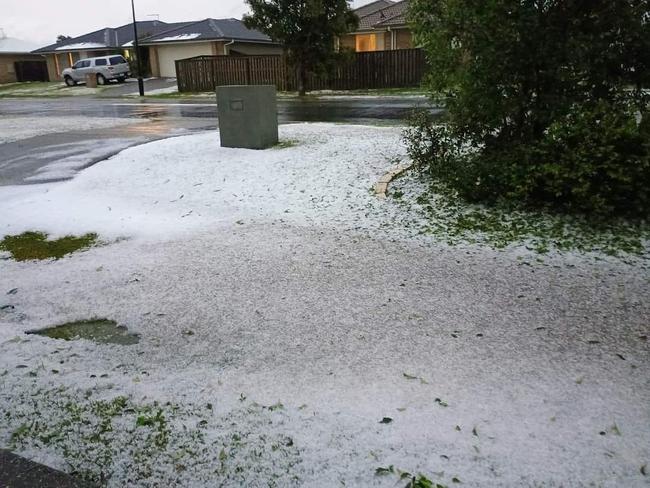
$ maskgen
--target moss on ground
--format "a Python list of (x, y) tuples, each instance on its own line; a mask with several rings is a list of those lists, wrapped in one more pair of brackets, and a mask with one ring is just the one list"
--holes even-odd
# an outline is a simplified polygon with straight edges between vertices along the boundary
[(48, 234), (41, 232), (29, 231), (19, 235), (5, 236), (0, 242), (0, 251), (5, 251), (10, 253), (14, 260), (20, 261), (53, 259), (59, 259), (66, 255), (73, 253), (77, 251), (87, 249), (97, 244), (98, 239), (98, 235), (94, 233), (89, 233), (82, 236), (74, 236), (70, 235), (54, 240), (48, 240)]

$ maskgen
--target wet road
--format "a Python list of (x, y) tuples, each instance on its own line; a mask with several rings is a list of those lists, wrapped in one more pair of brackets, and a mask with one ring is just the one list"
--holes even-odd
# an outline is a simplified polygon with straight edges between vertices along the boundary
[[(56, 117), (59, 124), (61, 117), (98, 117), (148, 119), (148, 123), (119, 126), (107, 129), (79, 130), (67, 130), (63, 126), (60, 133), (38, 136), (0, 145), (0, 185), (12, 185), (56, 181), (74, 176), (74, 172), (107, 158), (128, 147), (159, 139), (181, 135), (199, 131), (216, 129), (218, 125), (216, 104), (210, 100), (185, 102), (161, 100), (149, 101), (114, 99), (69, 98), (52, 100), (34, 99), (0, 100), (0, 117)], [(401, 124), (410, 111), (417, 106), (426, 106), (426, 99), (419, 97), (330, 97), (316, 99), (300, 100), (296, 98), (279, 98), (278, 103), (278, 116), (280, 123), (305, 122), (341, 122), (357, 124)], [(69, 175), (42, 176), (44, 168), (54, 165), (63, 160), (72, 170)]]

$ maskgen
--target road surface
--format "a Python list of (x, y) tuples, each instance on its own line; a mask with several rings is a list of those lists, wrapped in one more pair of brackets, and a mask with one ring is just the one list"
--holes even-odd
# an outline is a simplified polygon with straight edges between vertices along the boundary
[[(197, 131), (214, 130), (218, 127), (216, 103), (209, 100), (185, 102), (163, 100), (149, 101), (117, 99), (96, 99), (80, 97), (54, 100), (34, 99), (10, 99), (0, 100), (0, 117), (18, 118), (17, 123), (27, 124), (35, 118), (51, 117), (54, 123), (61, 124), (61, 117), (147, 119), (149, 123), (133, 124), (101, 129), (83, 130), (62, 126), (60, 131), (0, 145), (0, 185), (11, 185), (57, 181), (66, 177), (56, 176), (34, 179), (39, 170), (58, 161), (74, 160), (78, 170), (105, 159), (128, 147), (163, 138), (177, 136)], [(304, 101), (292, 98), (279, 100), (278, 115), (280, 123), (328, 121), (364, 124), (400, 124), (414, 106), (425, 105), (425, 99), (416, 97), (371, 97), (365, 98), (331, 97), (327, 99), (311, 99)]]

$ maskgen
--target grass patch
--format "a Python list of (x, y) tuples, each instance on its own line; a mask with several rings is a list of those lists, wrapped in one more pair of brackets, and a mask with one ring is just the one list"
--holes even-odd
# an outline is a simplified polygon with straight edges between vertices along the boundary
[(51, 97), (72, 96), (82, 94), (86, 95), (102, 93), (107, 87), (105, 86), (94, 88), (88, 88), (83, 84), (73, 87), (69, 87), (60, 81), (58, 82), (23, 82), (0, 85), (0, 98), (10, 98)]
[(296, 140), (289, 139), (287, 140), (282, 140), (272, 147), (272, 149), (285, 149), (295, 147), (299, 145), (299, 142)]
[[(439, 483), (435, 483), (422, 474), (414, 475), (407, 471), (405, 471), (395, 467), (393, 464), (387, 467), (377, 467), (374, 474), (381, 477), (390, 476), (398, 477), (402, 481), (409, 481), (404, 488), (447, 488), (447, 486)], [(453, 478), (453, 480), (458, 480), (458, 478)], [(452, 481), (456, 483), (460, 481)]]
[[(372, 96), (407, 96), (428, 95), (428, 93), (423, 89), (419, 87), (412, 87), (410, 88), (394, 88), (372, 89), (344, 90), (334, 90), (316, 91), (308, 93), (309, 96), (318, 96), (322, 95), (333, 96), (361, 96), (365, 95)], [(292, 95), (292, 93), (287, 93), (288, 95)]]
[(0, 250), (9, 252), (15, 261), (41, 260), (54, 258), (59, 259), (66, 255), (73, 253), (77, 251), (87, 249), (97, 244), (98, 239), (98, 235), (94, 233), (89, 233), (82, 236), (74, 236), (70, 235), (54, 240), (48, 240), (48, 234), (41, 232), (29, 231), (19, 235), (5, 236), (0, 242)]
[(523, 245), (529, 250), (544, 254), (552, 250), (602, 253), (609, 256), (620, 256), (629, 255), (647, 258), (650, 239), (650, 226), (647, 221), (607, 220), (596, 221), (583, 216), (554, 214), (538, 210), (521, 210), (503, 205), (490, 207), (466, 202), (454, 191), (438, 183), (433, 183), (421, 190), (413, 190), (416, 175), (412, 173), (394, 181), (391, 190), (395, 194), (404, 195), (401, 199), (394, 200), (397, 204), (414, 209), (424, 217), (425, 223), (418, 233), (437, 237), (451, 245), (467, 243), (487, 245), (496, 249), (502, 249), (512, 245)]
[(103, 486), (109, 481), (113, 486), (191, 486), (208, 483), (212, 486), (258, 486), (281, 487), (302, 486), (294, 468), (301, 460), (300, 451), (290, 436), (269, 427), (283, 417), (283, 412), (270, 412), (254, 404), (215, 415), (210, 404), (183, 404), (168, 402), (138, 402), (124, 395), (106, 398), (106, 391), (99, 392), (96, 399), (93, 390), (74, 390), (62, 387), (50, 389), (40, 388), (34, 383), (33, 388), (0, 391), (0, 436), (7, 439), (7, 447), (21, 451), (40, 451), (64, 459), (70, 472), (85, 480)]
[(72, 322), (40, 330), (27, 332), (27, 334), (33, 334), (48, 337), (53, 339), (70, 341), (80, 339), (86, 339), (101, 344), (133, 345), (139, 343), (139, 336), (128, 332), (127, 328), (118, 326), (116, 322), (104, 319), (93, 319), (84, 321)]
[[(343, 90), (339, 91), (330, 90), (309, 92), (304, 98), (317, 98), (321, 96), (393, 96), (411, 96), (428, 95), (422, 88), (388, 88), (386, 89)], [(147, 95), (148, 98), (167, 99), (197, 98), (216, 97), (215, 91), (209, 91), (207, 92), (177, 92), (151, 95)], [(298, 98), (297, 92), (277, 92), (278, 98)]]

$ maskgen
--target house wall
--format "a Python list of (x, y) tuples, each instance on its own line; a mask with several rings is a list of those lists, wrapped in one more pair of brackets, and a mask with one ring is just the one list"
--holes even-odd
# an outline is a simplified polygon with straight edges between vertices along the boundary
[(387, 31), (384, 34), (384, 42), (385, 50), (392, 50), (393, 48), (393, 36), (394, 36), (393, 32)]
[(237, 43), (227, 46), (229, 54), (257, 55), (279, 55), (283, 54), (283, 47), (278, 46), (263, 44), (236, 42)]
[(339, 45), (341, 49), (357, 50), (356, 49), (356, 35), (354, 34), (348, 34), (343, 36), (342, 36), (339, 41)]
[(177, 60), (200, 56), (218, 56), (225, 55), (226, 50), (232, 55), (257, 55), (282, 54), (283, 50), (281, 46), (274, 46), (265, 44), (261, 44), (237, 42), (229, 45), (221, 41), (216, 42), (192, 43), (185, 43), (179, 44), (150, 46), (150, 57), (152, 76), (159, 77), (176, 77), (175, 62)]
[(59, 73), (57, 72), (54, 60), (54, 55), (50, 54), (44, 56), (47, 64), (48, 73), (50, 81), (57, 81), (61, 79)]
[(158, 52), (158, 46), (149, 46), (150, 58), (150, 62), (151, 72), (152, 76), (156, 77), (160, 77), (160, 68)]
[(158, 73), (153, 76), (168, 77), (176, 77), (175, 61), (198, 56), (213, 56), (213, 43), (203, 42), (205, 43), (187, 43), (157, 46), (158, 64)]
[[(401, 29), (394, 29), (391, 31), (381, 31), (365, 32), (353, 34), (349, 34), (342, 36), (339, 40), (339, 45), (340, 49), (349, 49), (354, 51), (358, 51), (361, 44), (369, 46), (369, 36), (374, 35), (374, 41), (370, 41), (376, 51), (398, 49), (409, 49), (414, 47), (411, 31), (407, 28)], [(363, 42), (357, 42), (362, 39), (358, 36), (365, 36)]]
[(408, 29), (398, 29), (394, 32), (396, 32), (396, 49), (410, 49), (414, 47), (412, 32)]
[(20, 54), (0, 54), (0, 84), (8, 83), (12, 83), (17, 81), (14, 64), (17, 61), (42, 61), (43, 57), (38, 55)]

